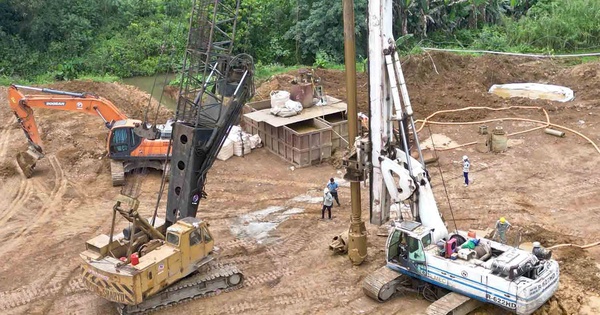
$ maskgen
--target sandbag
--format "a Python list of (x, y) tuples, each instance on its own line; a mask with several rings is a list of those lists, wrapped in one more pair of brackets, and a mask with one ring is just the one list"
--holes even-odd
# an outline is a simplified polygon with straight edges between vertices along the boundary
[(250, 143), (251, 149), (255, 149), (256, 148), (262, 147), (262, 140), (258, 134), (256, 134), (251, 136), (250, 137)]
[(225, 161), (234, 155), (234, 144), (232, 140), (226, 139), (220, 149), (218, 154), (217, 155), (217, 159)]
[(248, 154), (251, 153), (251, 145), (250, 136), (247, 134), (241, 134), (239, 140), (234, 141), (233, 144), (233, 154), (236, 156), (243, 156)]
[(296, 115), (300, 112), (283, 107), (284, 108), (271, 108), (270, 113), (275, 116), (282, 117), (291, 117)]
[(289, 100), (285, 102), (285, 108), (298, 112), (302, 111), (303, 107), (303, 105), (299, 102), (291, 100)]
[(270, 95), (271, 105), (272, 108), (281, 108), (285, 106), (286, 101), (290, 100), (290, 93), (286, 91), (271, 91)]

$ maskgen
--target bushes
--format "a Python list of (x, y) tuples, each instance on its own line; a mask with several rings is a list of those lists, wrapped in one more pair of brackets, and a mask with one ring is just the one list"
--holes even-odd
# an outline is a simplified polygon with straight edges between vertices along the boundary
[(525, 17), (516, 22), (510, 23), (507, 28), (509, 38), (512, 45), (528, 45), (550, 51), (571, 51), (584, 50), (597, 47), (600, 42), (600, 0), (571, 0), (567, 1), (549, 0), (541, 0), (530, 9)]
[[(57, 0), (50, 1), (6, 0), (0, 3), (0, 76), (13, 76), (30, 79), (40, 76), (67, 79), (89, 74), (128, 77), (172, 70), (173, 65), (180, 65), (186, 43), (188, 22), (191, 2), (186, 0)], [(407, 31), (399, 47), (403, 53), (409, 53), (420, 46), (453, 47), (522, 52), (560, 52), (595, 49), (600, 43), (600, 0), (514, 0), (426, 1), (404, 0), (394, 2), (395, 21), (394, 30), (396, 37)], [(344, 61), (342, 2), (323, 0), (291, 1), (287, 0), (243, 0), (236, 34), (235, 51), (251, 54), (257, 63), (289, 65), (294, 64), (312, 64), (316, 67), (330, 67)], [(356, 48), (359, 55), (366, 55), (367, 47), (366, 0), (355, 0)]]

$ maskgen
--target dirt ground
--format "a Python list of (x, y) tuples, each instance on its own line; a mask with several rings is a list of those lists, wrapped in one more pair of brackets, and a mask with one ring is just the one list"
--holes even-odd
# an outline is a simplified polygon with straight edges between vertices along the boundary
[[(183, 304), (157, 313), (230, 314), (412, 314), (423, 312), (429, 303), (410, 293), (380, 305), (362, 294), (361, 282), (365, 275), (383, 265), (385, 237), (377, 236), (378, 227), (368, 224), (368, 258), (362, 266), (353, 267), (345, 256), (332, 256), (327, 247), (330, 239), (350, 225), (349, 184), (342, 184), (340, 195), (343, 206), (335, 208), (332, 221), (319, 221), (321, 188), (329, 177), (342, 178), (341, 171), (328, 164), (293, 170), (286, 163), (262, 148), (246, 156), (216, 162), (209, 173), (207, 187), (208, 199), (203, 200), (198, 216), (209, 221), (218, 246), (222, 248), (221, 262), (237, 264), (246, 276), (246, 286), (239, 290)], [(88, 238), (109, 231), (112, 205), (120, 189), (111, 186), (104, 144), (107, 131), (98, 117), (47, 110), (35, 110), (47, 157), (38, 162), (34, 177), (26, 180), (16, 168), (14, 153), (26, 148), (26, 140), (8, 106), (0, 104), (0, 195), (3, 201), (0, 210), (0, 314), (116, 314), (110, 304), (85, 290), (78, 274), (79, 254)], [(461, 229), (489, 229), (500, 216), (505, 216), (520, 233), (522, 241), (540, 241), (545, 246), (566, 243), (586, 244), (600, 240), (600, 171), (597, 167), (600, 155), (588, 142), (570, 132), (563, 138), (552, 137), (539, 130), (510, 138), (508, 151), (498, 154), (482, 153), (474, 146), (438, 151), (439, 163), (429, 167), (438, 204), (449, 225)], [(551, 121), (582, 133), (600, 144), (599, 114), (600, 63), (575, 65), (570, 61), (546, 61), (490, 56), (474, 57), (435, 53), (413, 56), (404, 62), (404, 71), (416, 118), (421, 119), (435, 111), (473, 106), (506, 107), (512, 105), (542, 106), (548, 111)], [(566, 248), (553, 251), (561, 267), (560, 287), (555, 297), (536, 314), (600, 314), (600, 248), (585, 250)], [(486, 92), (493, 83), (535, 82), (565, 85), (575, 90), (576, 99), (568, 103), (500, 98)], [(147, 104), (146, 94), (134, 88), (112, 83), (66, 82), (53, 85), (56, 89), (92, 92), (109, 99), (134, 118), (141, 117)], [(441, 134), (459, 144), (482, 140), (477, 133), (478, 125), (432, 125), (419, 133), (421, 141), (433, 134)], [(435, 116), (436, 121), (465, 121), (509, 117), (544, 118), (539, 111), (512, 110), (504, 112), (475, 111)], [(161, 175), (157, 172), (145, 175), (140, 198), (142, 212), (148, 216), (153, 212)], [(345, 100), (344, 72), (317, 70), (323, 80), (326, 93)], [(286, 88), (292, 73), (274, 78), (258, 88), (257, 98), (266, 98), (271, 90)], [(465, 153), (471, 158), (473, 184), (463, 188), (460, 159)], [(532, 123), (505, 120), (500, 123), (488, 123), (492, 127), (499, 125), (511, 133), (535, 127)], [(368, 93), (365, 73), (359, 75), (359, 107), (366, 112)], [(363, 219), (368, 220), (368, 190), (362, 190)], [(487, 306), (476, 314), (502, 314), (502, 310)], [(0, 87), (0, 103), (7, 104), (5, 87)], [(159, 121), (170, 116), (162, 111)]]

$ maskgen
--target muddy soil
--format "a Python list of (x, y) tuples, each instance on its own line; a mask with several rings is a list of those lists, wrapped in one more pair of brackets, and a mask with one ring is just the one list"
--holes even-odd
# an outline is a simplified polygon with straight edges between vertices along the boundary
[[(329, 177), (341, 178), (341, 172), (328, 164), (293, 170), (286, 163), (262, 148), (246, 156), (216, 162), (209, 173), (207, 187), (208, 199), (202, 201), (199, 217), (209, 221), (218, 246), (222, 248), (221, 262), (237, 264), (246, 276), (246, 286), (240, 290), (186, 303), (157, 313), (256, 314), (411, 314), (423, 312), (429, 303), (409, 293), (381, 305), (362, 294), (361, 279), (383, 264), (385, 237), (377, 237), (378, 227), (368, 224), (368, 258), (361, 267), (353, 267), (346, 257), (332, 255), (327, 248), (330, 239), (350, 225), (349, 185), (343, 183), (340, 192), (342, 207), (334, 207), (333, 220), (320, 220), (320, 192)], [(110, 304), (85, 290), (78, 272), (79, 256), (87, 239), (109, 231), (112, 207), (120, 189), (111, 186), (104, 143), (107, 131), (98, 117), (47, 110), (34, 110), (41, 129), (46, 157), (39, 161), (33, 177), (26, 180), (15, 166), (14, 153), (26, 148), (26, 140), (7, 104), (5, 87), (0, 88), (0, 122), (0, 210), (0, 307), (1, 314), (117, 314)], [(522, 241), (540, 241), (545, 246), (567, 243), (584, 244), (600, 240), (597, 223), (600, 218), (600, 154), (586, 141), (570, 132), (563, 138), (552, 137), (539, 130), (511, 137), (508, 150), (501, 154), (481, 153), (474, 145), (436, 152), (440, 160), (430, 170), (439, 207), (450, 226), (462, 229), (489, 229), (500, 216), (505, 216), (520, 234)], [(404, 70), (417, 120), (440, 110), (482, 105), (499, 108), (514, 105), (543, 106), (549, 113), (551, 121), (582, 133), (600, 144), (599, 114), (600, 64), (570, 65), (564, 62), (486, 56), (474, 57), (435, 53), (409, 57), (404, 62)], [(599, 313), (598, 268), (600, 249), (584, 250), (566, 248), (554, 250), (554, 255), (561, 265), (560, 290), (537, 314), (595, 314)], [(575, 91), (576, 99), (568, 104), (520, 99), (503, 99), (486, 93), (492, 83), (536, 82), (566, 85)], [(92, 92), (111, 100), (133, 118), (143, 117), (148, 96), (135, 88), (114, 83), (64, 82), (51, 85), (55, 89)], [(423, 140), (433, 134), (442, 134), (458, 144), (482, 140), (476, 125), (432, 125), (419, 133)], [(509, 117), (545, 118), (539, 112), (513, 110), (499, 113), (482, 111), (436, 116), (436, 121), (463, 121)], [(141, 210), (145, 216), (153, 213), (161, 174), (152, 172), (141, 178)], [(344, 73), (339, 71), (317, 70), (328, 94), (345, 99)], [(296, 72), (273, 78), (258, 88), (257, 99), (267, 98), (271, 90), (285, 88)], [(473, 184), (463, 188), (460, 159), (465, 153), (471, 158)], [(505, 120), (489, 126), (499, 125), (511, 133), (533, 128), (535, 124)], [(368, 95), (365, 74), (359, 74), (359, 107), (366, 112)], [(363, 219), (368, 220), (368, 191), (362, 189)], [(486, 307), (476, 314), (503, 314), (498, 308)], [(158, 117), (163, 121), (172, 115), (162, 109)], [(119, 228), (127, 226), (120, 220)]]

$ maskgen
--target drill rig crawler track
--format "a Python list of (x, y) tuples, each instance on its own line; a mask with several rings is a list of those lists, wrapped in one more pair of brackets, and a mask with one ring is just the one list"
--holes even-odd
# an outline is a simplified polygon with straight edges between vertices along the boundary
[(206, 265), (201, 267), (197, 272), (181, 280), (170, 287), (146, 300), (140, 304), (134, 305), (117, 304), (117, 309), (120, 315), (137, 315), (146, 314), (186, 302), (192, 299), (197, 299), (209, 297), (222, 293), (236, 290), (242, 288), (244, 277), (237, 267), (232, 265), (221, 265), (211, 262)]

